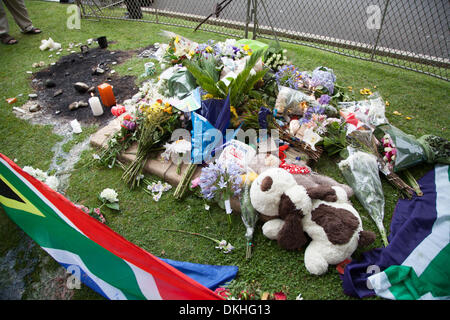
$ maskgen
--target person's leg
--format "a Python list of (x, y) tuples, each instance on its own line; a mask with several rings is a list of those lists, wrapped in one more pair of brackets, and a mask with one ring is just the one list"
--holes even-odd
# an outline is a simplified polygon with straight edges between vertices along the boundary
[(6, 7), (7, 7), (14, 19), (17, 24), (22, 31), (23, 32), (28, 32), (32, 30), (33, 30), (33, 26), (32, 22), (29, 17), (27, 9), (25, 5), (24, 0), (3, 0), (4, 3)]
[(18, 41), (9, 35), (9, 28), (8, 19), (1, 0), (0, 1), (0, 41), (5, 44), (16, 44)]
[(125, 4), (127, 8), (127, 10), (131, 19), (142, 19), (142, 12), (141, 10), (139, 1), (137, 1), (125, 0)]
[(7, 16), (5, 11), (3, 5), (2, 1), (0, 0), (0, 35), (3, 34), (8, 34), (9, 32), (9, 26)]

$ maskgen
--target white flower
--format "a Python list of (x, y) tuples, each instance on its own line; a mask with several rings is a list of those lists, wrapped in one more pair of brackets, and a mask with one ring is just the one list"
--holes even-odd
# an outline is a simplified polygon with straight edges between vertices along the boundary
[(100, 160), (100, 156), (97, 154), (93, 154), (92, 157), (93, 155), (93, 159), (98, 160)]
[(218, 249), (222, 250), (227, 244), (227, 241), (225, 240), (221, 240), (218, 245), (219, 246), (214, 247), (217, 249)]
[(234, 245), (233, 247), (230, 243), (228, 243), (223, 250), (224, 250), (224, 253), (228, 253), (232, 251), (234, 249)]
[(309, 128), (305, 130), (303, 137), (303, 141), (309, 145), (310, 145), (313, 150), (316, 151), (315, 146), (315, 144), (322, 140), (322, 137), (316, 133), (314, 132), (312, 128)]
[(301, 292), (296, 298), (296, 300), (303, 300), (303, 298), (301, 294)]
[(45, 181), (46, 184), (52, 189), (56, 191), (59, 185), (59, 180), (54, 176), (49, 176)]
[(161, 196), (162, 196), (162, 191), (153, 195), (153, 200), (157, 202), (159, 201)]
[(209, 211), (210, 207), (209, 205), (205, 203), (205, 204), (204, 206), (205, 210)]
[(35, 173), (35, 169), (33, 167), (29, 166), (24, 166), (23, 168), (23, 172), (24, 171), (30, 175), (34, 177)]
[(191, 151), (191, 144), (188, 140), (181, 139), (171, 143), (166, 143), (164, 146), (165, 150), (161, 155), (161, 157), (168, 161), (168, 160), (172, 158), (172, 161), (177, 162), (181, 161), (180, 156), (185, 154)]
[(233, 246), (225, 240), (221, 240), (217, 246), (215, 248), (223, 251), (223, 253), (227, 253), (231, 252), (234, 248), (234, 246)]
[(119, 197), (118, 196), (117, 192), (113, 189), (109, 188), (105, 188), (100, 194), (100, 198), (112, 203), (114, 202), (118, 202), (119, 201), (117, 197)]

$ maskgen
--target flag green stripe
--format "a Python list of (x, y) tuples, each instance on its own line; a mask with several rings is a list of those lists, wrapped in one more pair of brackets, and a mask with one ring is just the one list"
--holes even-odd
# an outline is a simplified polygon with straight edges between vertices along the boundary
[(21, 210), (10, 208), (2, 204), (2, 206), (10, 218), (19, 226), (35, 241), (42, 247), (46, 247), (70, 251), (80, 256), (83, 261), (90, 271), (115, 287), (120, 289), (130, 299), (145, 299), (137, 283), (134, 273), (126, 262), (121, 259), (74, 229), (63, 220), (15, 175), (11, 171), (0, 162), (0, 171), (16, 189), (29, 199), (45, 216), (45, 218)]
[(419, 299), (422, 296), (430, 292), (434, 298), (449, 296), (450, 290), (450, 269), (443, 270), (441, 266), (448, 266), (450, 262), (450, 245), (447, 245), (430, 263), (419, 278), (412, 267), (404, 266), (391, 266), (384, 271), (388, 278), (391, 285), (389, 289), (396, 299), (403, 300)]

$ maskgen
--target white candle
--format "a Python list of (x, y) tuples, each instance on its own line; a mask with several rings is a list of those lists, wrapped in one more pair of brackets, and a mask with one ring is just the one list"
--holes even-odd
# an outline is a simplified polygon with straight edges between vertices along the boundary
[(91, 97), (88, 101), (94, 116), (99, 116), (103, 114), (103, 108), (98, 97)]

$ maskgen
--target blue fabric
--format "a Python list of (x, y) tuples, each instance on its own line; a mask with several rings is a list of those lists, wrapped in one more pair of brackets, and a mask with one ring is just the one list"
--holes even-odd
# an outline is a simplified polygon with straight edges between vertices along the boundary
[(181, 272), (208, 288), (214, 290), (224, 284), (232, 280), (236, 277), (238, 270), (238, 266), (227, 266), (209, 265), (186, 262), (160, 258), (163, 261), (169, 264)]
[[(225, 143), (226, 131), (230, 122), (230, 107), (229, 94), (225, 100), (219, 99), (210, 99), (202, 101), (202, 105), (201, 109), (191, 113), (191, 119), (193, 127), (191, 134), (191, 140), (192, 148), (191, 155), (193, 163), (200, 164), (204, 161), (209, 161), (214, 154), (214, 150)], [(219, 136), (219, 131), (222, 136)]]

